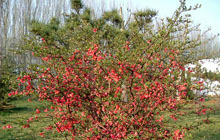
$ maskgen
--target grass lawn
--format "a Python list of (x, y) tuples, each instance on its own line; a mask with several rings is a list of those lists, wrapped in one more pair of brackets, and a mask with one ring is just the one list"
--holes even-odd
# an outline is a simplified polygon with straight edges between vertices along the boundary
[[(63, 140), (62, 136), (57, 134), (53, 134), (53, 132), (45, 130), (42, 132), (45, 132), (45, 137), (41, 137), (39, 134), (41, 132), (42, 128), (44, 128), (49, 125), (49, 120), (45, 119), (40, 121), (39, 120), (35, 121), (32, 123), (30, 123), (31, 128), (22, 128), (22, 127), (30, 117), (36, 118), (35, 117), (35, 112), (36, 108), (43, 108), (44, 106), (43, 104), (36, 101), (28, 102), (26, 98), (14, 101), (11, 102), (12, 107), (8, 109), (1, 109), (0, 112), (0, 140)], [(2, 129), (3, 125), (11, 124), (13, 127), (13, 129)]]
[[(196, 129), (196, 128), (194, 129), (187, 135), (186, 140), (220, 140), (220, 100), (218, 99), (219, 97), (216, 99), (215, 97), (214, 99), (212, 98), (204, 103), (205, 104), (211, 107), (216, 111), (207, 115), (209, 115), (209, 117), (210, 123), (208, 124), (204, 123)], [(180, 121), (181, 121), (184, 123), (195, 124), (195, 123), (199, 121), (197, 120), (206, 119), (206, 116), (200, 116), (200, 117), (197, 115), (193, 115), (190, 117), (185, 117), (187, 118), (182, 117)]]
[[(56, 133), (50, 131), (44, 130), (43, 130), (45, 133), (45, 137), (42, 137), (38, 134), (41, 132), (42, 128), (44, 128), (49, 125), (49, 120), (40, 121), (36, 121), (32, 123), (30, 128), (24, 128), (20, 127), (24, 124), (25, 124), (25, 120), (29, 119), (32, 115), (34, 118), (36, 108), (43, 108), (44, 105), (36, 101), (32, 101), (31, 103), (27, 102), (26, 98), (14, 101), (11, 102), (11, 107), (7, 109), (1, 109), (0, 112), (0, 140), (60, 140), (65, 139), (62, 136)], [(211, 114), (209, 118), (210, 122), (209, 124), (204, 124), (194, 129), (186, 134), (186, 140), (219, 140), (220, 138), (220, 103), (217, 102), (212, 100), (206, 101), (206, 103), (214, 108), (216, 112)], [(188, 123), (188, 126), (197, 124), (199, 121), (200, 123), (203, 116), (199, 116), (194, 114), (189, 115), (191, 116), (182, 116), (179, 120), (175, 122), (170, 122), (169, 120), (169, 123), (175, 127)], [(13, 129), (2, 129), (3, 126), (8, 124), (12, 124), (13, 125)], [(191, 110), (187, 108), (183, 109), (183, 111), (190, 112)]]

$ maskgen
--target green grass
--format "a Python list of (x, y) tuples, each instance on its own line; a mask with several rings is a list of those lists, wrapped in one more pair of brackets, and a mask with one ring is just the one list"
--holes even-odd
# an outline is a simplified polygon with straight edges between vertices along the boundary
[[(208, 113), (210, 122), (209, 124), (204, 123), (196, 129), (196, 128), (189, 133), (188, 134), (186, 139), (191, 140), (219, 140), (220, 138), (220, 103), (218, 99), (217, 102), (212, 102), (204, 103), (207, 105), (212, 107), (215, 111), (215, 113), (213, 112), (209, 114)], [(194, 115), (194, 117), (189, 117), (182, 119), (183, 121), (181, 122), (186, 123), (195, 124), (196, 121), (197, 123), (197, 120), (206, 119), (206, 117), (204, 116), (200, 116)]]
[[(204, 102), (199, 106), (204, 105), (211, 107), (215, 110), (206, 113), (205, 115), (200, 115), (200, 116), (194, 113), (195, 111), (194, 112), (195, 108), (199, 105), (192, 104), (188, 105), (183, 109), (181, 111), (189, 113), (187, 115), (179, 116), (179, 119), (176, 121), (169, 121), (169, 125), (170, 125), (177, 128), (181, 126), (185, 126), (187, 125), (188, 127), (193, 126), (191, 130), (187, 132), (186, 132), (185, 136), (186, 136), (184, 140), (219, 140), (220, 138), (220, 103), (218, 103), (214, 100), (217, 98), (211, 98), (207, 100), (209, 101)], [(207, 123), (204, 123), (202, 120), (208, 119), (211, 122)], [(193, 108), (194, 106), (194, 109), (190, 109)]]
[[(36, 121), (32, 123), (30, 128), (24, 128), (20, 127), (25, 123), (25, 119), (26, 120), (32, 116), (34, 117), (35, 115), (35, 109), (38, 108), (44, 109), (44, 104), (36, 101), (29, 103), (26, 98), (21, 99), (17, 100), (10, 102), (12, 103), (10, 104), (15, 106), (8, 109), (1, 109), (0, 112), (0, 140), (60, 140), (64, 139), (61, 134), (58, 134), (50, 131), (44, 130), (43, 130), (45, 133), (45, 137), (40, 137), (38, 133), (42, 131), (42, 128), (44, 128), (49, 125), (50, 120), (46, 119), (42, 121)], [(212, 107), (217, 111), (214, 113), (210, 114), (209, 121), (210, 119), (210, 124), (204, 124), (197, 127), (199, 128), (195, 128), (191, 131), (186, 133), (186, 137), (185, 140), (219, 140), (220, 138), (220, 104), (209, 102), (208, 102), (204, 104), (207, 104)], [(201, 122), (201, 119), (205, 119), (203, 115), (201, 116), (196, 115), (189, 112), (192, 112), (188, 105), (183, 111), (191, 113), (190, 114), (190, 116), (181, 116), (179, 120), (175, 121), (168, 120), (170, 126), (178, 128), (181, 124), (182, 125), (188, 124), (188, 126), (198, 124), (196, 123)], [(2, 129), (2, 125), (3, 126), (8, 124), (12, 124), (14, 128), (12, 129)], [(42, 115), (46, 115), (44, 114), (42, 113)]]
[[(16, 106), (9, 109), (1, 109), (0, 112), (0, 140), (59, 140), (57, 139), (62, 140), (61, 135), (55, 134), (46, 130), (43, 130), (45, 133), (45, 137), (40, 137), (39, 133), (43, 131), (41, 130), (50, 124), (47, 122), (50, 122), (47, 118), (42, 121), (37, 120), (32, 123), (30, 123), (31, 128), (22, 128), (23, 124), (25, 124), (27, 119), (31, 117), (35, 117), (35, 112), (36, 108), (44, 108), (44, 104), (36, 101), (28, 102), (26, 98), (25, 98), (23, 99), (22, 99), (11, 102), (11, 106), (12, 105)], [(10, 123), (13, 127), (13, 129), (2, 129), (2, 126), (6, 125)], [(43, 116), (46, 115), (42, 113)]]

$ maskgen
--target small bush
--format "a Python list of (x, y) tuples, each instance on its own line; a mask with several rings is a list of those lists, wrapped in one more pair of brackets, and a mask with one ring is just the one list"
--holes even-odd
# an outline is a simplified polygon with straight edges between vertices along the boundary
[(7, 59), (6, 57), (1, 60), (0, 75), (0, 105), (4, 105), (9, 102), (11, 98), (8, 97), (8, 93), (11, 92), (12, 87), (14, 86), (16, 87), (12, 82), (13, 80), (13, 83), (17, 74), (13, 71), (15, 71), (15, 64), (10, 58), (10, 57), (9, 55)]

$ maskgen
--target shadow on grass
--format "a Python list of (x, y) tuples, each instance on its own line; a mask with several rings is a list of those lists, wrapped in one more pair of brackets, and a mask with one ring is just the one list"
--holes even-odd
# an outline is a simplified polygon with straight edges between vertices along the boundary
[(27, 107), (18, 107), (12, 106), (14, 107), (6, 108), (0, 108), (0, 115), (3, 116), (8, 115), (13, 113), (17, 113), (26, 111), (30, 111), (31, 109)]

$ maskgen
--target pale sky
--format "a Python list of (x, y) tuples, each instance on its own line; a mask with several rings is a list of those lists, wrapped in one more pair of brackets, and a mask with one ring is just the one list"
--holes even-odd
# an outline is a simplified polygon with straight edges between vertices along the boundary
[[(220, 0), (187, 0), (186, 3), (188, 5), (193, 5), (197, 4), (197, 3), (202, 5), (202, 7), (196, 10), (191, 12), (193, 21), (196, 23), (194, 24), (201, 24), (201, 29), (206, 29), (209, 27), (211, 27), (213, 33), (216, 34), (220, 33)], [(136, 6), (140, 8), (144, 8), (146, 7), (155, 9), (159, 11), (159, 17), (162, 17), (171, 16), (173, 12), (179, 5), (179, 0), (134, 0), (136, 4)]]
[[(126, 8), (123, 9), (131, 9), (132, 11), (141, 10), (148, 8), (157, 10), (159, 12), (158, 15), (159, 18), (163, 18), (169, 16), (171, 16), (174, 11), (178, 8), (179, 4), (179, 0), (84, 0), (84, 2), (85, 2), (96, 5), (100, 5), (101, 8), (104, 2), (105, 4), (103, 5), (109, 5), (104, 7), (104, 11), (110, 8), (118, 8), (121, 6)], [(202, 7), (196, 10), (191, 12), (192, 16), (192, 18), (195, 24), (201, 24), (201, 29), (204, 30), (208, 28), (209, 26), (212, 30), (212, 33), (216, 34), (220, 33), (220, 0), (186, 0), (186, 4), (189, 5), (202, 4)]]

